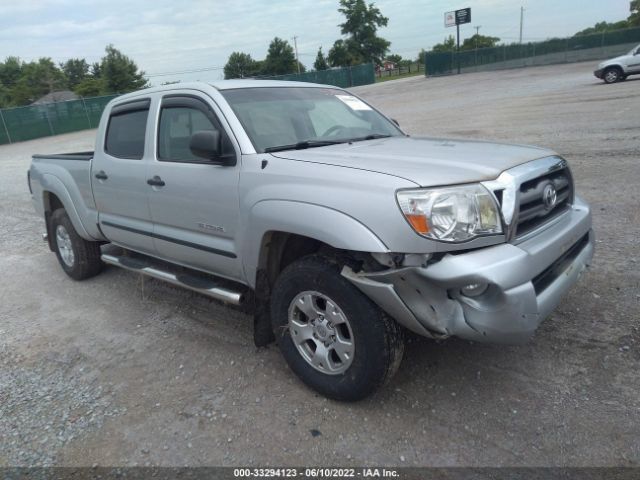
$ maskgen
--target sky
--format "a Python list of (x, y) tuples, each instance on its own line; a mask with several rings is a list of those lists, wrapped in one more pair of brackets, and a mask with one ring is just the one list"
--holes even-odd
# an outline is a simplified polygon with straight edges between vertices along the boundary
[[(211, 81), (223, 78), (222, 68), (233, 51), (249, 52), (254, 59), (264, 59), (270, 40), (277, 36), (292, 41), (296, 35), (300, 62), (311, 68), (319, 46), (326, 53), (336, 39), (341, 38), (339, 25), (344, 18), (338, 11), (338, 0), (153, 0), (130, 0), (91, 1), (75, 0), (0, 0), (0, 59), (13, 55), (27, 61), (48, 56), (58, 63), (71, 58), (85, 58), (89, 63), (100, 61), (106, 45), (110, 43), (134, 60), (154, 84), (177, 80), (188, 81), (194, 80)], [(524, 7), (523, 40), (534, 41), (554, 37), (569, 36), (600, 21), (619, 21), (629, 16), (629, 0), (379, 0), (374, 3), (390, 21), (377, 33), (391, 42), (390, 53), (397, 53), (406, 58), (416, 58), (421, 48), (427, 49), (455, 32), (455, 28), (444, 28), (444, 12), (470, 6), (472, 13), (472, 23), (461, 27), (461, 40), (475, 33), (474, 26), (481, 26), (480, 34), (496, 36), (507, 42), (517, 41), (520, 27), (520, 6)]]

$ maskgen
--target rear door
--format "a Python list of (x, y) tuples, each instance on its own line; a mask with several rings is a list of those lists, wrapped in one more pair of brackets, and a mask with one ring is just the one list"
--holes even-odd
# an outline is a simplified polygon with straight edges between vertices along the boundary
[(117, 104), (111, 110), (107, 121), (105, 138), (102, 145), (98, 145), (92, 163), (92, 184), (94, 197), (99, 215), (99, 224), (105, 236), (112, 242), (128, 248), (146, 253), (154, 253), (151, 217), (148, 200), (149, 187), (146, 183), (147, 177), (146, 173), (148, 160), (153, 154), (152, 149), (145, 148), (149, 115), (150, 99), (146, 98)]
[[(220, 111), (209, 97), (191, 92), (182, 94), (173, 92), (162, 97), (157, 118), (157, 129), (155, 158), (150, 162), (147, 174), (152, 183), (149, 194), (149, 203), (154, 226), (155, 247), (159, 256), (170, 261), (237, 280), (242, 280), (241, 266), (237, 256), (236, 239), (239, 211), (239, 198), (238, 189), (240, 165), (240, 152), (239, 147)], [(223, 154), (232, 159), (233, 166), (223, 166), (193, 155), (188, 146), (192, 134), (203, 130), (217, 130), (221, 133)]]

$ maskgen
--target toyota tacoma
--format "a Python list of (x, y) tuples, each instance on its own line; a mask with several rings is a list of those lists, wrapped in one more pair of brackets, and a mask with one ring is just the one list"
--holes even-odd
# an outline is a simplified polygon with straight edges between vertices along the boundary
[(577, 280), (592, 258), (594, 243), (589, 206), (576, 194), (573, 176), (565, 159), (544, 148), (477, 141), (409, 136), (392, 120), (352, 93), (332, 86), (291, 82), (236, 80), (212, 83), (172, 84), (120, 96), (108, 104), (99, 123), (94, 151), (34, 156), (27, 178), (35, 207), (44, 220), (47, 242), (66, 274), (77, 281), (96, 275), (108, 264), (169, 282), (232, 305), (244, 305), (254, 316), (254, 342), (260, 347), (276, 341), (291, 370), (309, 386), (331, 398), (348, 401), (364, 398), (392, 377), (401, 362), (407, 330), (436, 340), (454, 336), (474, 341), (513, 344), (527, 341)]

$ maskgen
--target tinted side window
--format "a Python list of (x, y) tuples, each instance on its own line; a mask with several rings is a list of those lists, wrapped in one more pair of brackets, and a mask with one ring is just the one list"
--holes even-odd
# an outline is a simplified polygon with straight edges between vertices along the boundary
[(142, 159), (144, 152), (145, 136), (148, 113), (148, 109), (146, 110), (127, 111), (110, 116), (105, 143), (105, 151), (111, 155), (119, 158)]
[(229, 140), (220, 126), (214, 120), (199, 109), (187, 107), (166, 107), (161, 110), (159, 126), (158, 145), (158, 159), (168, 161), (197, 162), (206, 162), (206, 160), (196, 156), (190, 151), (189, 145), (191, 137), (196, 131), (220, 131), (222, 139), (222, 155), (234, 155), (235, 153)]

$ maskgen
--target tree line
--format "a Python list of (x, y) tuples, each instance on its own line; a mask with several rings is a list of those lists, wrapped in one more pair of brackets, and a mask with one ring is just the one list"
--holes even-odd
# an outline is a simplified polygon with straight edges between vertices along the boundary
[[(346, 37), (336, 40), (325, 56), (321, 46), (318, 50), (312, 68), (316, 70), (325, 70), (332, 67), (343, 67), (365, 63), (373, 63), (377, 65), (381, 65), (389, 49), (391, 42), (377, 35), (378, 28), (386, 26), (389, 21), (373, 3), (368, 4), (363, 0), (340, 0), (338, 11), (344, 15), (345, 19), (344, 23), (340, 24), (341, 34)], [(271, 42), (264, 60), (254, 60), (250, 54), (242, 52), (232, 52), (224, 68), (225, 79), (279, 75), (306, 71), (305, 66), (296, 61), (293, 48), (287, 40), (276, 37)]]
[(73, 58), (57, 65), (51, 58), (45, 57), (27, 63), (14, 56), (7, 57), (4, 62), (0, 62), (0, 108), (28, 105), (45, 95), (55, 91), (70, 90), (80, 96), (87, 97), (117, 93), (124, 93), (146, 87), (148, 83), (143, 72), (139, 70), (135, 62), (111, 45), (105, 47), (105, 54), (100, 61), (90, 64), (83, 58)]
[(631, 28), (640, 26), (640, 0), (632, 0), (630, 3), (630, 15), (627, 19), (616, 22), (607, 22), (605, 21), (596, 23), (593, 27), (587, 28), (576, 33), (574, 36), (588, 35), (613, 31), (627, 28)]

